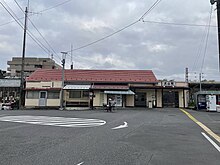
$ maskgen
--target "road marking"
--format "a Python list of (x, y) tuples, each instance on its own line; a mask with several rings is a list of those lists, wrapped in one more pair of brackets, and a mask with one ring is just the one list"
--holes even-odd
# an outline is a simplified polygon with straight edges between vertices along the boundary
[(6, 116), (8, 114), (2, 114), (4, 115), (0, 115), (0, 118), (2, 116)]
[(202, 123), (195, 118), (189, 113), (186, 111), (182, 109), (179, 109), (184, 113), (192, 120), (197, 124), (211, 136), (217, 141), (220, 143), (220, 137), (216, 134), (210, 129)]
[(82, 163), (80, 163), (76, 165), (81, 165), (85, 162), (80, 162)]
[(41, 116), (2, 116), (4, 117), (0, 117), (0, 121), (10, 122), (23, 123), (41, 125), (55, 126), (66, 127), (93, 127), (100, 126), (106, 124), (106, 121), (97, 119), (92, 119), (74, 118), (57, 117)]
[(124, 125), (122, 125), (112, 128), (113, 129), (119, 129), (128, 127), (128, 126), (127, 122), (124, 122)]
[(220, 153), (220, 147), (210, 138), (203, 132), (201, 132), (204, 137), (218, 150)]

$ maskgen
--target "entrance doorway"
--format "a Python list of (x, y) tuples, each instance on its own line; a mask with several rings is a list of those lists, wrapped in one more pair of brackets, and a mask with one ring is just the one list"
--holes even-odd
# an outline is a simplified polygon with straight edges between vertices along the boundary
[(45, 91), (40, 91), (39, 96), (39, 106), (46, 106), (47, 104), (47, 92)]
[(146, 107), (146, 93), (140, 92), (138, 93), (136, 93), (135, 96), (135, 106), (138, 107)]
[[(110, 97), (111, 99), (114, 103), (114, 106), (118, 107), (122, 107), (123, 104), (122, 95), (110, 95), (110, 93), (107, 97), (107, 98), (109, 102)], [(108, 104), (109, 104), (110, 103), (108, 103)]]
[(163, 107), (176, 108), (180, 107), (179, 106), (179, 92), (175, 91), (164, 91), (163, 94)]

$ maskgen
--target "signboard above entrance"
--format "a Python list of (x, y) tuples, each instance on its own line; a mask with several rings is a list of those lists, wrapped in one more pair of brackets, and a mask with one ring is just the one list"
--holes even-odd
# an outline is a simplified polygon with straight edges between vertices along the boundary
[(163, 81), (161, 82), (162, 86), (167, 87), (172, 87), (176, 86), (176, 85), (175, 81), (171, 80), (169, 81)]

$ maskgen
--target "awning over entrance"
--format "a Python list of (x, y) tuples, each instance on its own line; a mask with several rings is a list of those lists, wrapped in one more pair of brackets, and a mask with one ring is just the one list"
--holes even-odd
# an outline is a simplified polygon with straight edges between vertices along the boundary
[(105, 94), (115, 94), (128, 95), (134, 95), (135, 93), (133, 91), (129, 90), (125, 91), (104, 91)]
[(96, 89), (109, 90), (129, 90), (129, 86), (127, 85), (112, 85), (114, 84), (110, 85), (104, 85), (94, 84), (96, 85), (92, 85), (92, 89)]
[(89, 90), (91, 86), (89, 85), (67, 85), (62, 89), (66, 89), (69, 90), (67, 89), (72, 90)]

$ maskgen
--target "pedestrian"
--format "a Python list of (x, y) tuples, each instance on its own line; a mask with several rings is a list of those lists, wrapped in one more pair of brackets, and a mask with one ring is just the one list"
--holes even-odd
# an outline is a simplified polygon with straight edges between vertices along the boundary
[(112, 112), (112, 105), (113, 107), (112, 103), (112, 99), (110, 98), (109, 98), (109, 106), (107, 112), (109, 111)]

